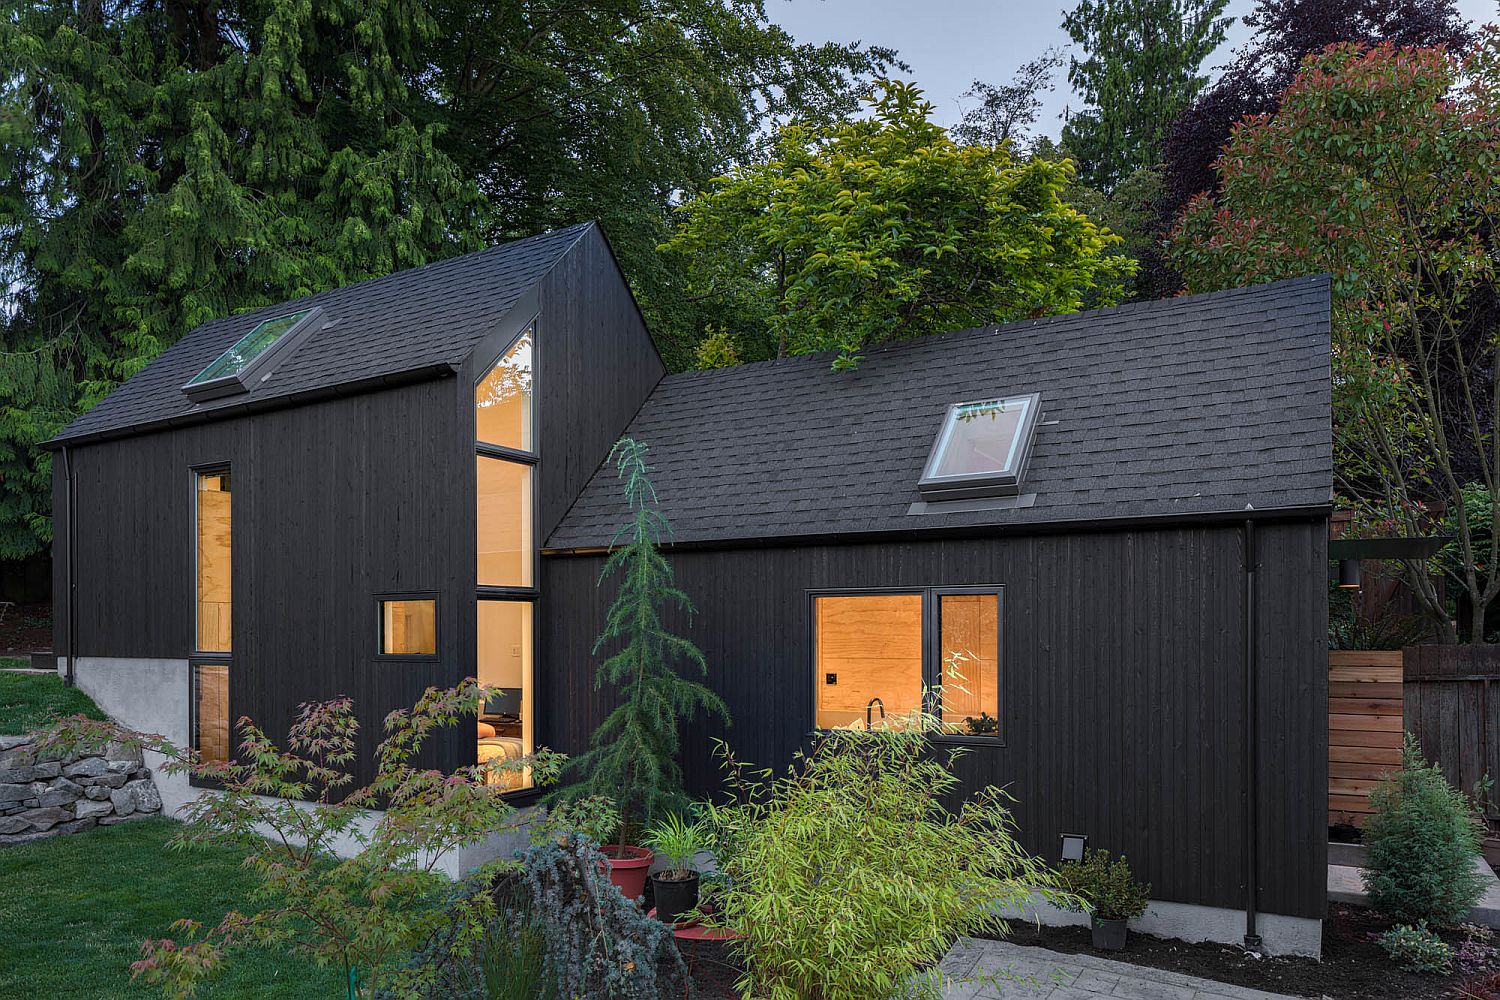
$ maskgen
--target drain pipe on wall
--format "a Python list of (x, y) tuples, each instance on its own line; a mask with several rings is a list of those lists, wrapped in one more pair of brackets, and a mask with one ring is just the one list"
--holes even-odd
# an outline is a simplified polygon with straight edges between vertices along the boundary
[(1244, 741), (1245, 765), (1245, 925), (1244, 948), (1250, 952), (1260, 952), (1262, 940), (1257, 927), (1258, 879), (1258, 800), (1259, 794), (1257, 596), (1256, 592), (1258, 560), (1254, 520), (1246, 519), (1243, 530), (1245, 632), (1244, 636), (1245, 678), (1245, 718)]
[(75, 598), (75, 492), (73, 468), (69, 447), (65, 444), (61, 448), (65, 479), (65, 496), (66, 508), (64, 524), (66, 551), (65, 566), (65, 603), (67, 619), (65, 634), (66, 658), (65, 687), (75, 687), (75, 621), (76, 617)]

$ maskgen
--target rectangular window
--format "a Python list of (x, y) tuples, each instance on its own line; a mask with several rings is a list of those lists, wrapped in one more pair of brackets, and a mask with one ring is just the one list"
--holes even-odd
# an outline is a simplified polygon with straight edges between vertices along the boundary
[(223, 664), (194, 664), (192, 668), (193, 731), (192, 736), (193, 746), (205, 761), (228, 761), (230, 754), (230, 731), (228, 693), (228, 666)]
[(231, 504), (230, 477), (227, 469), (198, 472), (196, 483), (196, 647), (197, 651), (228, 653), (231, 649)]
[[(490, 698), (481, 706), (478, 730), (477, 761), (482, 764), (492, 760), (515, 760), (534, 751), (533, 644), (532, 634), (533, 604), (527, 601), (481, 600), (478, 604), (477, 679), (481, 685), (494, 689)], [(507, 791), (531, 786), (530, 775), (525, 772), (494, 772), (489, 779), (492, 784)]]
[(817, 724), (818, 728), (860, 728), (892, 717), (909, 716), (921, 708), (923, 681), (922, 593), (878, 595), (826, 596), (816, 597)]
[(532, 586), (533, 550), (532, 546), (531, 487), (532, 469), (530, 465), (478, 455), (476, 459), (477, 483), (477, 577), (479, 586), (528, 587)]
[(818, 728), (900, 727), (911, 724), (922, 710), (937, 716), (945, 734), (964, 737), (1000, 738), (1000, 588), (934, 588), (902, 593), (822, 594), (813, 597), (815, 724)]
[(383, 599), (379, 600), (380, 620), (379, 650), (382, 655), (435, 656), (437, 651), (436, 636), (436, 599), (417, 598), (413, 599)]

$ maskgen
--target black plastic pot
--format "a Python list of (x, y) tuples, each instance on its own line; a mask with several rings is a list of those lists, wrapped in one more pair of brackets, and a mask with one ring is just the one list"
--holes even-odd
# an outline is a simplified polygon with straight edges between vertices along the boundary
[(1095, 949), (1113, 951), (1123, 950), (1126, 942), (1128, 921), (1124, 919), (1102, 919), (1095, 916), (1092, 920), (1092, 944)]
[(692, 871), (686, 879), (664, 879), (660, 872), (651, 876), (657, 918), (668, 924), (676, 924), (688, 913), (697, 907), (699, 898), (699, 887), (700, 877), (698, 872)]

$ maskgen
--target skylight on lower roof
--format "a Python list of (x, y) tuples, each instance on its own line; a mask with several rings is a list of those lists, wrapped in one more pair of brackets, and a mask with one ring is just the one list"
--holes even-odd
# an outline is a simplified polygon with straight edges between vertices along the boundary
[(197, 402), (249, 390), (251, 375), (264, 371), (272, 358), (288, 349), (294, 340), (293, 333), (300, 335), (310, 331), (321, 309), (315, 307), (262, 320), (181, 388), (183, 392)]
[(954, 403), (949, 408), (918, 485), (923, 495), (932, 499), (955, 498), (1013, 494), (1017, 492), (1029, 456), (1040, 409), (1040, 394), (1031, 393), (1012, 397)]

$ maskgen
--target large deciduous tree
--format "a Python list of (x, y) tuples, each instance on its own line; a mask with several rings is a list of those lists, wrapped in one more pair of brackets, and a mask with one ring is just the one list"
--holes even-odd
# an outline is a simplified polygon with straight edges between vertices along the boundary
[(782, 131), (771, 159), (739, 167), (683, 206), (676, 235), (662, 249), (685, 267), (692, 291), (732, 320), (744, 361), (835, 349), (837, 369), (852, 366), (870, 344), (940, 331), (1077, 310), (1087, 297), (1104, 302), (1116, 300), (1134, 265), (1114, 252), (1119, 240), (1059, 197), (1072, 176), (1072, 162), (1036, 158), (1017, 162), (1003, 146), (959, 146), (930, 119), (931, 107), (911, 84), (885, 82), (871, 101), (870, 117), (826, 127), (791, 126)]
[(1157, 164), (1160, 139), (1165, 128), (1207, 83), (1201, 64), (1219, 45), (1232, 18), (1222, 16), (1228, 0), (1082, 0), (1076, 8), (1065, 14), (1063, 25), (1083, 55), (1071, 58), (1068, 79), (1084, 101), (1084, 109), (1070, 117), (1063, 131), (1063, 143), (1078, 160), (1082, 177), (1092, 186), (1106, 191), (1135, 170)]
[[(1443, 640), (1483, 639), (1484, 612), (1500, 594), (1500, 445), (1495, 376), (1500, 366), (1500, 330), (1493, 321), (1499, 257), (1500, 184), (1500, 37), (1492, 30), (1463, 62), (1444, 50), (1338, 45), (1306, 63), (1274, 115), (1254, 118), (1237, 127), (1216, 169), (1218, 194), (1193, 200), (1172, 239), (1173, 259), (1194, 292), (1324, 271), (1332, 274), (1336, 479), (1341, 490), (1404, 535), (1430, 534), (1434, 500), (1448, 505), (1455, 558), (1405, 563), (1407, 580)], [(1474, 610), (1472, 634), (1460, 635), (1437, 584), (1446, 572)]]

